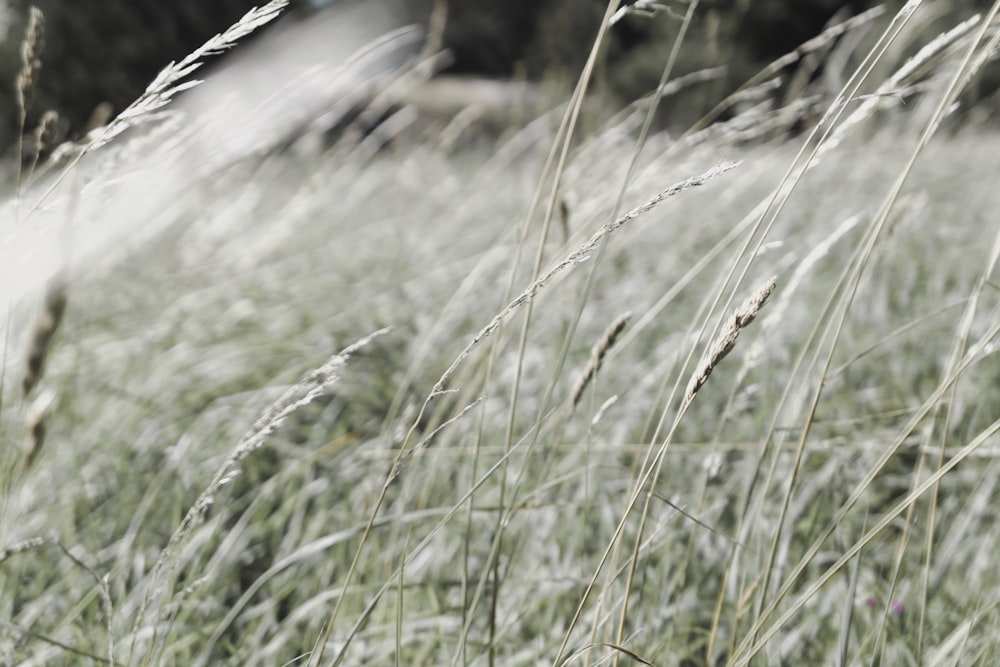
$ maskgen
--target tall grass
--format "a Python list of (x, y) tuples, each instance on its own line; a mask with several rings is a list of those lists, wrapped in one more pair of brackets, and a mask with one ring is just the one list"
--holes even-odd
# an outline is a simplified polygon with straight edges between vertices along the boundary
[[(898, 14), (829, 29), (829, 68), (794, 99), (776, 103), (766, 82), (799, 62), (788, 57), (725, 104), (729, 117), (679, 135), (651, 130), (655, 104), (672, 103), (673, 59), (664, 64), (661, 89), (584, 136), (578, 130), (601, 41), (567, 104), (489, 143), (480, 135), (454, 150), (456, 126), (415, 123), (391, 92), (424, 76), (435, 60), (421, 53), (398, 69), (370, 68), (406, 31), (379, 42), (335, 73), (346, 87), (372, 71), (384, 124), (313, 137), (274, 114), (257, 150), (221, 156), (171, 97), (211, 46), (167, 70), (132, 109), (26, 177), (11, 248), (32, 251), (8, 308), (1, 430), (5, 442), (0, 540), (0, 655), (7, 664), (249, 665), (794, 664), (992, 664), (998, 659), (997, 493), (996, 285), (999, 142), (995, 129), (948, 120), (960, 91), (988, 66), (1000, 35), (999, 5), (932, 40), (914, 42), (930, 9), (909, 1)], [(58, 318), (45, 320), (45, 284), (65, 289)], [(677, 50), (700, 16), (693, 2), (679, 26)], [(23, 365), (46, 321), (42, 363)], [(285, 3), (272, 3), (244, 21), (263, 22)], [(227, 46), (246, 33), (247, 23), (221, 34)], [(618, 5), (610, 2), (603, 30), (613, 30)]]

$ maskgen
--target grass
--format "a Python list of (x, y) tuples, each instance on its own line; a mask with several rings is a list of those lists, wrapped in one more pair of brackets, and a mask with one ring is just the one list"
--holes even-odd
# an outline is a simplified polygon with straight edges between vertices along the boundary
[[(43, 303), (47, 263), (22, 264), (24, 281), (12, 289), (0, 430), (4, 439), (0, 589), (0, 655), (7, 664), (251, 665), (792, 664), (993, 664), (999, 654), (996, 520), (998, 303), (995, 285), (998, 135), (984, 124), (933, 132), (953, 88), (984, 51), (972, 25), (921, 68), (918, 93), (862, 121), (801, 168), (818, 139), (778, 132), (789, 110), (753, 108), (691, 136), (643, 132), (643, 106), (570, 145), (555, 194), (551, 167), (559, 162), (559, 117), (554, 113), (486, 148), (481, 138), (456, 151), (417, 129), (388, 145), (332, 139), (322, 151), (270, 148), (232, 162), (205, 158), (197, 122), (150, 116), (151, 134), (127, 131), (105, 146), (101, 137), (65, 171), (43, 169), (26, 183), (14, 248), (26, 248), (24, 226), (59, 242), (71, 235), (64, 308), (31, 394), (22, 396), (21, 333), (33, 330), (33, 303)], [(46, 398), (44, 444), (27, 464), (20, 446), (35, 399)], [(896, 70), (883, 57), (854, 95), (875, 92)], [(861, 72), (878, 47), (875, 34), (845, 58)], [(882, 24), (895, 49), (908, 37), (900, 16)], [(751, 298), (774, 275), (773, 294)], [(116, 133), (135, 116), (110, 123)]]

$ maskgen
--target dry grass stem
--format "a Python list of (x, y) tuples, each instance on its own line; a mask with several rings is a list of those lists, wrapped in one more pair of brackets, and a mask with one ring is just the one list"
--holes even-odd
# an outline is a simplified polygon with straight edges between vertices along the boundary
[(898, 103), (897, 91), (906, 88), (907, 83), (918, 71), (923, 66), (944, 49), (965, 35), (981, 21), (979, 14), (974, 16), (941, 34), (924, 46), (890, 77), (883, 82), (873, 94), (864, 96), (856, 109), (835, 129), (830, 137), (819, 149), (820, 154), (827, 152), (839, 145), (850, 130), (864, 121), (879, 107)]
[(852, 215), (840, 223), (827, 237), (816, 243), (797, 265), (791, 276), (784, 284), (781, 296), (762, 321), (762, 325), (765, 330), (770, 330), (776, 328), (789, 305), (791, 298), (805, 282), (810, 273), (814, 270), (816, 264), (826, 256), (834, 245), (863, 220), (860, 215)]
[(105, 145), (130, 127), (157, 117), (155, 112), (168, 104), (174, 95), (201, 84), (200, 80), (180, 81), (198, 69), (206, 58), (223, 53), (234, 46), (238, 41), (276, 18), (288, 6), (289, 0), (272, 0), (261, 8), (253, 8), (224, 32), (216, 35), (177, 63), (171, 63), (160, 72), (141, 95), (102, 129), (95, 129), (87, 136), (86, 143), (82, 147), (70, 145), (65, 151), (56, 151), (63, 158), (70, 160), (62, 169), (60, 176), (54, 180), (28, 213), (29, 215), (39, 208), (83, 157), (91, 151)]
[(108, 647), (108, 656), (105, 661), (113, 667), (115, 666), (115, 638), (112, 627), (113, 609), (109, 581), (111, 577), (107, 574), (102, 575), (95, 569), (75, 555), (59, 540), (55, 538), (50, 538), (51, 543), (55, 546), (72, 562), (78, 567), (89, 574), (96, 582), (101, 598), (106, 624)]
[(798, 62), (807, 55), (825, 48), (844, 34), (860, 27), (880, 16), (886, 9), (879, 5), (826, 29), (820, 34), (802, 44), (793, 50), (773, 61), (750, 79), (735, 93), (729, 96), (718, 104), (691, 129), (696, 132), (709, 126), (737, 102), (740, 91), (768, 79), (783, 69)]
[(583, 154), (594, 142), (604, 139), (616, 129), (626, 132), (631, 132), (640, 127), (650, 104), (683, 91), (697, 84), (721, 79), (727, 74), (727, 68), (722, 66), (698, 70), (672, 79), (663, 88), (652, 92), (630, 103), (621, 110), (612, 115), (602, 126), (601, 130), (586, 138), (580, 149), (579, 154)]
[(222, 486), (234, 478), (236, 467), (252, 452), (260, 448), (264, 443), (293, 412), (307, 405), (323, 394), (340, 379), (340, 371), (352, 354), (368, 344), (375, 338), (387, 334), (390, 329), (381, 329), (351, 345), (329, 359), (324, 365), (305, 374), (299, 382), (285, 392), (254, 424), (216, 473), (211, 484), (205, 489), (180, 526), (170, 542), (177, 542), (196, 522), (196, 518), (212, 504), (212, 496)]
[(392, 468), (390, 472), (390, 479), (394, 480), (399, 477), (403, 468), (416, 454), (429, 446), (432, 440), (442, 431), (453, 424), (458, 422), (472, 409), (481, 404), (483, 398), (479, 397), (474, 401), (464, 407), (459, 413), (448, 419), (434, 429), (406, 453)]
[(135, 621), (134, 630), (138, 629), (148, 605), (150, 595), (164, 564), (177, 547), (194, 528), (214, 501), (214, 496), (220, 488), (233, 480), (238, 474), (238, 465), (252, 452), (260, 448), (266, 441), (293, 412), (307, 405), (323, 394), (340, 379), (340, 371), (353, 354), (376, 338), (389, 332), (389, 328), (383, 328), (359, 340), (333, 356), (321, 366), (303, 375), (299, 382), (283, 393), (280, 398), (267, 409), (229, 455), (217, 471), (208, 485), (201, 493), (186, 514), (160, 555), (153, 569), (154, 573)]
[(678, 183), (662, 191), (646, 202), (632, 209), (613, 221), (605, 224), (586, 242), (530, 285), (479, 331), (473, 339), (460, 353), (440, 378), (433, 389), (432, 394), (440, 393), (445, 387), (452, 374), (478, 344), (497, 329), (502, 322), (514, 311), (534, 298), (538, 291), (559, 274), (572, 267), (587, 260), (590, 255), (606, 237), (637, 217), (651, 209), (664, 200), (689, 189), (703, 185), (710, 180), (739, 166), (739, 162), (723, 161), (703, 174)]
[(58, 276), (50, 281), (46, 289), (43, 307), (36, 320), (29, 336), (28, 349), (24, 374), (22, 378), (22, 387), (26, 396), (36, 386), (41, 377), (52, 338), (58, 328), (63, 316), (67, 301), (66, 283), (64, 277)]
[(107, 143), (127, 129), (136, 124), (145, 116), (167, 105), (174, 95), (198, 85), (200, 80), (180, 82), (201, 67), (206, 58), (223, 53), (234, 46), (237, 42), (277, 17), (288, 4), (289, 0), (273, 0), (262, 7), (252, 9), (224, 32), (216, 35), (178, 62), (171, 63), (161, 71), (147, 87), (145, 91), (104, 128), (97, 138), (88, 145), (88, 149), (97, 148)]
[(27, 470), (32, 464), (43, 446), (46, 430), (46, 421), (54, 405), (56, 396), (54, 391), (47, 390), (38, 395), (32, 402), (27, 411), (23, 452), (22, 469)]
[[(40, 548), (46, 545), (54, 546), (74, 564), (92, 576), (96, 581), (100, 595), (107, 624), (106, 628), (108, 633), (108, 657), (104, 658), (100, 656), (77, 650), (71, 646), (60, 643), (40, 635), (35, 635), (64, 650), (114, 666), (114, 638), (111, 622), (113, 618), (113, 607), (110, 593), (109, 576), (100, 574), (65, 547), (60, 540), (54, 537), (47, 538), (35, 537), (23, 541), (6, 548), (0, 549), (0, 564), (13, 556)], [(34, 634), (30, 630), (25, 634)]]
[(739, 306), (725, 328), (714, 341), (709, 353), (701, 361), (692, 376), (686, 391), (685, 402), (689, 404), (700, 389), (708, 379), (714, 369), (721, 361), (734, 347), (742, 330), (752, 322), (773, 291), (776, 285), (776, 278), (772, 277)]
[(572, 403), (575, 408), (583, 394), (590, 382), (600, 369), (607, 352), (612, 348), (618, 337), (625, 328), (632, 316), (632, 312), (625, 312), (617, 317), (604, 332), (602, 336), (595, 344), (592, 349), (589, 361), (583, 372), (575, 384), (572, 396)]
[(11, 546), (0, 549), (0, 563), (2, 563), (11, 557), (43, 546), (46, 542), (45, 538), (35, 537), (15, 544)]

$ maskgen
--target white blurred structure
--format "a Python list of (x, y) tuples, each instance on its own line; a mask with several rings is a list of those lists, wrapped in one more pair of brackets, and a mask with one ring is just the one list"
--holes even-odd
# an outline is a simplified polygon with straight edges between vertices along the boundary
[(0, 220), (0, 301), (15, 305), (68, 265), (70, 274), (106, 270), (180, 219), (189, 220), (200, 196), (213, 186), (219, 174), (250, 157), (280, 149), (304, 135), (324, 133), (379, 96), (386, 110), (404, 108), (446, 120), (461, 112), (494, 123), (526, 118), (538, 110), (538, 94), (530, 85), (496, 81), (440, 78), (428, 81), (436, 65), (433, 56), (420, 61), (423, 37), (419, 28), (405, 25), (380, 3), (334, 3), (332, 7), (278, 23), (249, 44), (239, 44), (208, 67), (194, 72), (207, 80), (182, 94), (165, 107), (140, 119), (143, 123), (92, 152), (69, 170), (64, 163), (24, 194), (19, 202), (7, 202)]
[(90, 153), (68, 170), (65, 162), (23, 193), (19, 201), (5, 201), (0, 221), (0, 316), (6, 321), (9, 308), (40, 289), (48, 279), (69, 264), (69, 271), (106, 269), (177, 220), (181, 207), (191, 207), (192, 193), (216, 170), (275, 143), (319, 115), (343, 105), (376, 78), (395, 69), (420, 48), (419, 30), (403, 28), (375, 4), (331, 8), (302, 20), (282, 21), (249, 45), (238, 45), (209, 68), (196, 71), (207, 79), (109, 144)]

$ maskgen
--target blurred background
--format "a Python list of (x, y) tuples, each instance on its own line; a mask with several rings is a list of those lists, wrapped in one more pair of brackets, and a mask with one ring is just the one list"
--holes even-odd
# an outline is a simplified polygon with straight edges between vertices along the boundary
[[(59, 112), (61, 138), (78, 137), (98, 105), (107, 103), (114, 112), (126, 107), (166, 63), (181, 58), (213, 35), (223, 30), (261, 0), (48, 0), (0, 2), (0, 91), (6, 111), (0, 124), (0, 147), (9, 155), (17, 129), (14, 90), (28, 8), (33, 4), (45, 13), (45, 31), (40, 60), (42, 65), (25, 127), (32, 128), (47, 109)], [(446, 0), (447, 18), (442, 43), (450, 54), (449, 73), (570, 85), (585, 60), (606, 6), (605, 0)], [(664, 109), (662, 123), (689, 124), (768, 63), (821, 32), (827, 26), (883, 3), (885, 10), (879, 20), (884, 21), (903, 4), (903, 0), (880, 3), (870, 0), (705, 0), (699, 6), (675, 72), (679, 75), (724, 65), (725, 70), (693, 88), (684, 102)], [(653, 91), (687, 6), (686, 0), (662, 0), (666, 10), (653, 19), (631, 15), (614, 27), (594, 90), (611, 108)], [(908, 42), (915, 50), (928, 38), (974, 12), (981, 3), (976, 0), (934, 0), (922, 13), (921, 36)], [(335, 12), (356, 0), (294, 0), (280, 22), (313, 21), (321, 13)], [(364, 0), (383, 3), (402, 21), (426, 25), (435, 0)], [(977, 86), (977, 95), (994, 95), (998, 79), (995, 66)]]

